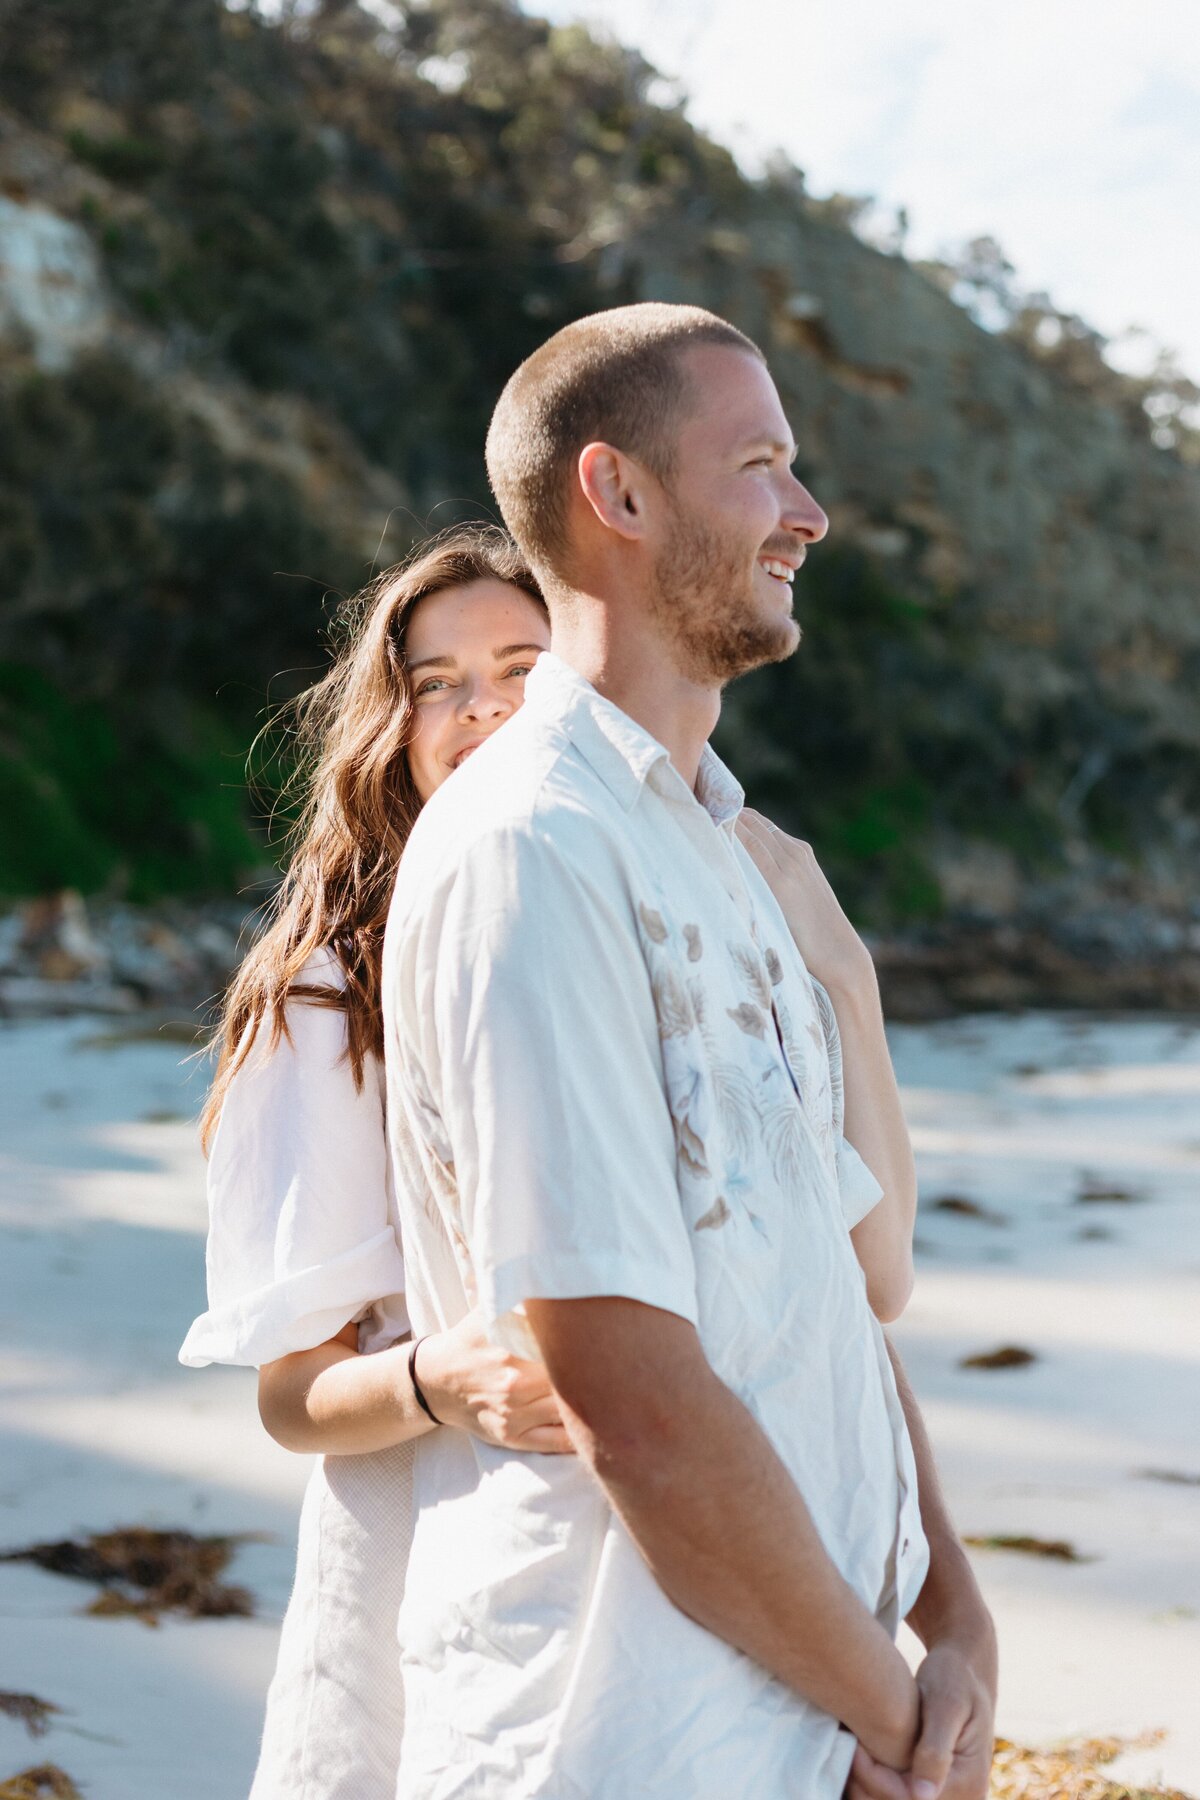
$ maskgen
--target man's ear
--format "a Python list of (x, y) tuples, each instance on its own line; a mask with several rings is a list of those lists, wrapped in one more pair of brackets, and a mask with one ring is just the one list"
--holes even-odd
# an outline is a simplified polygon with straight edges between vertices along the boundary
[(639, 540), (644, 535), (646, 520), (646, 476), (639, 464), (618, 450), (603, 442), (588, 443), (580, 453), (577, 466), (580, 488), (589, 505), (602, 524), (628, 540)]

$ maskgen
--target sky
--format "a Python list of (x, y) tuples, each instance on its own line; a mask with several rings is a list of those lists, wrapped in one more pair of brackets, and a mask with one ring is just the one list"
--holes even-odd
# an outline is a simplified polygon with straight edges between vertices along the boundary
[(902, 205), (909, 215), (908, 255), (921, 257), (984, 234), (998, 238), (1025, 289), (1041, 291), (1115, 340), (1131, 326), (1145, 327), (1151, 340), (1120, 339), (1109, 352), (1123, 367), (1145, 367), (1151, 342), (1174, 350), (1193, 379), (1200, 380), (1200, 0), (941, 0), (525, 0), (527, 9), (560, 21), (581, 18), (636, 46), (689, 94), (688, 116), (728, 145), (751, 170), (780, 148), (806, 173), (810, 192), (872, 195), (889, 214)]

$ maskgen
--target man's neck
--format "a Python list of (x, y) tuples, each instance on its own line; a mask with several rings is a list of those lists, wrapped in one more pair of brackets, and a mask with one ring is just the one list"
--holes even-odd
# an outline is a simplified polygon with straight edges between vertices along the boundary
[(694, 792), (702, 753), (720, 715), (720, 690), (697, 685), (676, 668), (667, 646), (657, 634), (613, 617), (606, 608), (585, 599), (565, 609), (555, 608), (552, 631), (552, 651), (667, 748), (672, 764)]

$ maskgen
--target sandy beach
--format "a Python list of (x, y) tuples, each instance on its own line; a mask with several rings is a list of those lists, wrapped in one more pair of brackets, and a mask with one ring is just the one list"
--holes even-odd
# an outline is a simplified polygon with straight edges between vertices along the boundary
[[(1157, 1746), (1126, 1753), (1110, 1771), (1126, 1781), (1161, 1781), (1200, 1795), (1200, 1023), (1032, 1014), (898, 1028), (891, 1034), (921, 1168), (917, 1291), (896, 1335), (931, 1426), (957, 1522), (968, 1537), (1034, 1539), (1069, 1547), (1078, 1561), (989, 1546), (971, 1552), (1000, 1629), (1003, 1668), (998, 1727), (1005, 1736), (1040, 1746), (1066, 1736), (1166, 1732)], [(62, 1708), (36, 1743), (18, 1720), (0, 1716), (0, 1778), (45, 1760), (67, 1769), (90, 1800), (244, 1800), (291, 1567), (295, 1520), (308, 1464), (271, 1445), (257, 1422), (252, 1373), (181, 1370), (176, 1346), (203, 1299), (204, 1178), (193, 1130), (205, 1072), (176, 1042), (122, 1021), (79, 1018), (0, 1026), (0, 1368), (0, 1550), (129, 1525), (265, 1535), (237, 1550), (229, 1575), (255, 1595), (252, 1619), (89, 1617), (94, 1588), (22, 1563), (0, 1563), (0, 1689), (34, 1694)], [(1030, 1353), (1001, 1367), (961, 1367), (963, 1359), (1004, 1349)]]

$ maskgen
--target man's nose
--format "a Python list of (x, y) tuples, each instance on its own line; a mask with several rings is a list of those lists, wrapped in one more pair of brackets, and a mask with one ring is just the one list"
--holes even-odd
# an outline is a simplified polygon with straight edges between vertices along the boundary
[(801, 482), (791, 477), (791, 488), (781, 521), (781, 527), (811, 543), (819, 542), (827, 533), (829, 521), (827, 515)]

